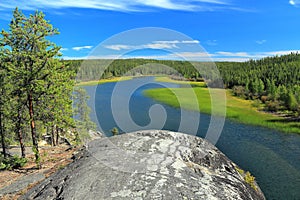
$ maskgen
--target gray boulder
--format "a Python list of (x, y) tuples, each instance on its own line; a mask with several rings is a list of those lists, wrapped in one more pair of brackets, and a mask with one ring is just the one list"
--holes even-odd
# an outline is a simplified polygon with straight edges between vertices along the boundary
[(230, 160), (214, 146), (205, 140), (195, 136), (167, 131), (150, 130), (148, 131), (140, 131), (107, 138), (103, 138), (91, 141), (88, 145), (86, 150), (82, 151), (73, 162), (61, 170), (51, 176), (33, 188), (20, 199), (77, 199), (81, 200), (88, 199), (184, 199), (265, 199), (263, 195), (256, 183), (251, 186), (244, 181), (243, 175), (239, 174), (234, 163)]

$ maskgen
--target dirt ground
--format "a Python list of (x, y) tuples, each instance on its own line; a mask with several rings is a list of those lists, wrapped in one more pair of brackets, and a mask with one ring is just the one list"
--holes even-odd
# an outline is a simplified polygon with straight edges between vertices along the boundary
[[(46, 146), (40, 148), (40, 153), (42, 161), (42, 169), (37, 169), (34, 160), (34, 156), (32, 153), (31, 148), (26, 149), (28, 153), (26, 157), (28, 160), (27, 164), (21, 169), (15, 169), (11, 171), (6, 170), (4, 171), (0, 171), (0, 189), (6, 187), (19, 180), (21, 177), (28, 176), (38, 173), (42, 173), (46, 177), (47, 177), (59, 169), (62, 168), (72, 161), (72, 157), (76, 152), (79, 148), (71, 148), (65, 144), (61, 146), (55, 147)], [(39, 182), (34, 182), (29, 185), (16, 193), (12, 194), (7, 194), (3, 196), (0, 196), (0, 199), (5, 200), (16, 199), (26, 192), (29, 189)], [(12, 148), (8, 150), (12, 154), (19, 154), (20, 150), (19, 148)]]

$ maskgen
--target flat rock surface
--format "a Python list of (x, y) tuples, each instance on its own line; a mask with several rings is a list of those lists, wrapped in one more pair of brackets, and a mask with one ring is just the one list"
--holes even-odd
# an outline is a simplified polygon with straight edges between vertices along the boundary
[(89, 143), (87, 149), (77, 156), (74, 162), (51, 176), (33, 188), (20, 199), (104, 199), (244, 199), (265, 199), (259, 188), (254, 189), (244, 181), (242, 176), (236, 170), (236, 165), (231, 161), (213, 145), (203, 139), (185, 134), (166, 131), (150, 130), (148, 131), (142, 131), (106, 138), (94, 140)]
[(0, 197), (4, 196), (3, 195), (16, 193), (27, 187), (31, 184), (42, 180), (46, 177), (45, 176), (43, 173), (35, 173), (37, 174), (32, 174), (25, 176), (22, 177), (13, 183), (5, 187), (0, 189)]

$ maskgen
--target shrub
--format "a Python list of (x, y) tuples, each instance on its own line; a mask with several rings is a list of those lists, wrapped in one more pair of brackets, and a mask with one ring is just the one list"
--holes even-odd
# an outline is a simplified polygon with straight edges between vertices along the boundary
[(264, 104), (265, 103), (267, 102), (269, 97), (267, 96), (261, 96), (261, 100)]
[(289, 93), (288, 96), (287, 102), (287, 106), (290, 110), (295, 111), (297, 110), (298, 106), (298, 105), (295, 95), (293, 93)]
[(235, 168), (239, 174), (243, 177), (245, 182), (251, 186), (254, 190), (257, 190), (257, 187), (255, 181), (255, 177), (251, 175), (252, 174), (248, 171), (246, 172), (238, 167), (235, 167)]
[(257, 190), (257, 188), (255, 182), (255, 177), (251, 175), (249, 171), (248, 170), (245, 174), (244, 178), (245, 182), (249, 184), (253, 189)]
[(0, 156), (0, 170), (8, 170), (17, 169), (23, 167), (24, 167), (27, 162), (27, 159), (25, 158), (20, 157), (16, 155), (7, 157), (8, 158), (4, 158), (2, 154)]
[(114, 136), (119, 134), (119, 131), (117, 127), (114, 127), (111, 131), (111, 132)]
[(261, 101), (259, 99), (255, 99), (252, 104), (252, 106), (256, 108), (260, 108), (261, 106)]
[(267, 111), (276, 112), (280, 109), (280, 103), (277, 101), (268, 101), (266, 104), (266, 109)]
[(245, 88), (242, 86), (234, 86), (232, 90), (235, 96), (238, 96), (243, 97), (245, 94)]

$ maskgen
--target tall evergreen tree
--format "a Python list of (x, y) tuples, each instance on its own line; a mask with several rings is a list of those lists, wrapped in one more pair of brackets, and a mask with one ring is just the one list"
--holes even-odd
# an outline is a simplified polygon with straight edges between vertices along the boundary
[(74, 102), (73, 100), (74, 108), (74, 113), (77, 123), (76, 122), (77, 128), (77, 141), (80, 142), (80, 140), (86, 138), (84, 137), (88, 137), (88, 131), (91, 130), (95, 130), (96, 128), (96, 126), (94, 122), (92, 122), (89, 116), (89, 115), (91, 111), (88, 105), (87, 106), (87, 101), (89, 98), (89, 97), (86, 92), (86, 90), (81, 87), (76, 87), (74, 91)]
[(26, 98), (19, 98), (28, 109), (29, 122), (30, 126), (33, 146), (33, 150), (35, 154), (36, 161), (39, 168), (41, 167), (38, 143), (38, 136), (36, 130), (36, 115), (35, 110), (41, 98), (46, 98), (45, 96), (49, 91), (51, 85), (55, 83), (55, 81), (50, 79), (52, 73), (58, 73), (61, 66), (57, 65), (52, 65), (52, 61), (59, 55), (59, 47), (47, 39), (48, 36), (52, 36), (58, 34), (57, 29), (53, 28), (51, 24), (44, 19), (44, 14), (38, 11), (28, 17), (28, 18), (24, 15), (16, 8), (13, 13), (13, 18), (8, 32), (2, 31), (1, 33), (3, 37), (3, 42), (6, 48), (6, 57), (10, 60), (6, 63), (8, 72), (12, 79), (15, 80), (14, 94), (21, 94), (26, 96)]

